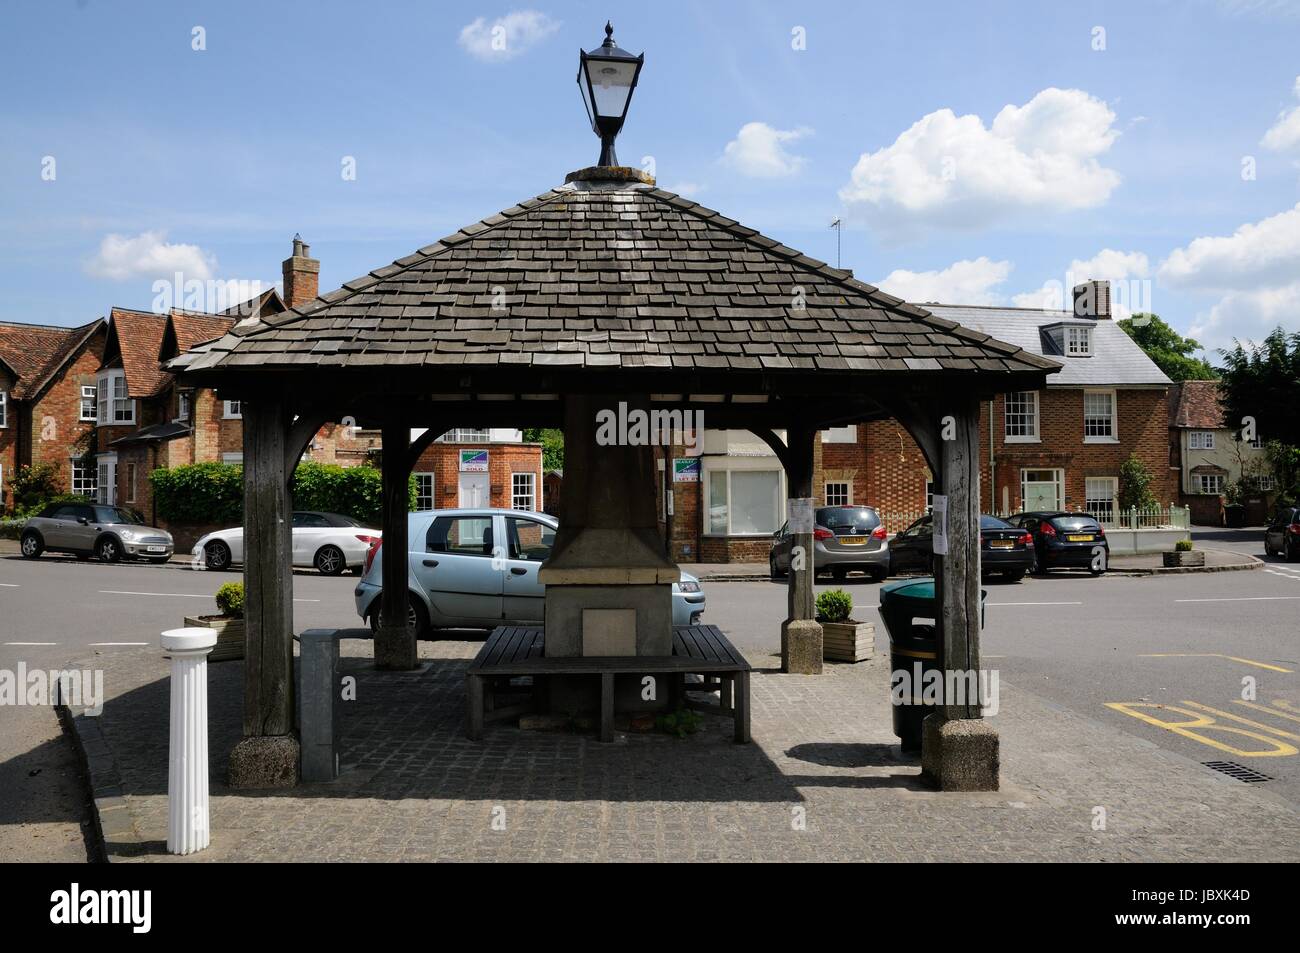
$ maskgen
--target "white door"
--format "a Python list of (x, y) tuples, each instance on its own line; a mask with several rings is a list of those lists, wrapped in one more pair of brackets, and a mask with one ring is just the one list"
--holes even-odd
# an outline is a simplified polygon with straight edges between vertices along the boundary
[(463, 509), (472, 508), (482, 508), (488, 506), (489, 496), (489, 474), (485, 472), (460, 472), (459, 477), (459, 507)]
[(114, 505), (116, 501), (117, 479), (117, 456), (113, 455), (100, 455), (97, 460), (97, 481), (96, 501), (101, 504)]
[(1063, 504), (1062, 497), (1063, 474), (1059, 469), (1037, 470), (1026, 469), (1022, 471), (1022, 498), (1024, 511), (1051, 511), (1060, 510)]

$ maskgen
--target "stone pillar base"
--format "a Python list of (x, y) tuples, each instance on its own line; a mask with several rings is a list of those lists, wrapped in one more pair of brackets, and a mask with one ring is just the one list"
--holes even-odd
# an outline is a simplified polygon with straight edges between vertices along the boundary
[(997, 791), (999, 786), (1000, 743), (997, 731), (982, 719), (946, 719), (942, 713), (934, 713), (924, 719), (922, 737), (922, 777), (940, 791)]
[(299, 782), (300, 747), (298, 739), (292, 735), (245, 737), (231, 751), (228, 766), (228, 782), (230, 787), (238, 789), (258, 789), (292, 787)]
[(414, 633), (405, 625), (396, 628), (381, 626), (374, 639), (375, 667), (380, 670), (397, 671), (409, 671), (418, 667), (418, 649)]
[(781, 639), (782, 671), (791, 674), (821, 674), (823, 665), (823, 635), (821, 625), (813, 620), (797, 619), (782, 622)]

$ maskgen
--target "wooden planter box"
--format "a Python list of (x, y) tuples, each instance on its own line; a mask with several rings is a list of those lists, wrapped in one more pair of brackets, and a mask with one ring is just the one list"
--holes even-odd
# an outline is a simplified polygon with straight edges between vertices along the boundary
[(871, 658), (874, 653), (874, 624), (849, 620), (837, 623), (825, 622), (820, 623), (823, 631), (823, 655), (825, 660), (856, 662)]
[(237, 659), (243, 659), (245, 655), (245, 621), (241, 618), (231, 618), (223, 616), (199, 616), (197, 617), (184, 617), (184, 626), (189, 627), (203, 627), (215, 629), (217, 633), (217, 644), (207, 658), (209, 662)]
[(1163, 553), (1163, 566), (1168, 567), (1200, 567), (1205, 565), (1205, 551), (1194, 551), (1176, 551)]

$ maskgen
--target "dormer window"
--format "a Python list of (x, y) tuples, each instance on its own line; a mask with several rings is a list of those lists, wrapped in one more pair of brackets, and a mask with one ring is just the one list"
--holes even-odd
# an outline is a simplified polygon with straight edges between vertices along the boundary
[(1093, 352), (1092, 347), (1092, 328), (1083, 326), (1066, 326), (1064, 331), (1065, 355), (1070, 356), (1091, 356)]
[(127, 381), (123, 370), (110, 370), (100, 374), (97, 382), (96, 397), (98, 405), (97, 417), (99, 426), (135, 424), (135, 401), (129, 397)]

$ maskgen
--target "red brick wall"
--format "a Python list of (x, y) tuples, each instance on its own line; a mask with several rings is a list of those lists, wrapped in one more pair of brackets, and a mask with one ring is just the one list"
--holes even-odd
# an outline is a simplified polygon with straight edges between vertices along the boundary
[(6, 512), (10, 507), (13, 498), (10, 487), (12, 478), (19, 460), (18, 445), (20, 407), (12, 396), (15, 379), (4, 367), (0, 367), (0, 390), (6, 394), (6, 426), (0, 430), (0, 478), (4, 482), (0, 487), (0, 513)]
[(413, 468), (413, 472), (433, 472), (434, 478), (436, 509), (456, 508), (459, 504), (459, 449), (487, 450), (488, 454), (489, 496), (488, 506), (507, 508), (511, 506), (511, 475), (515, 472), (530, 472), (534, 473), (535, 501), (539, 507), (544, 504), (542, 477), (542, 450), (540, 445), (523, 443), (478, 443), (450, 444), (435, 442), (426, 448)]

